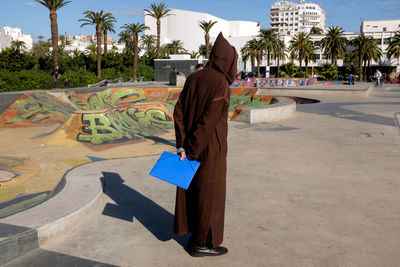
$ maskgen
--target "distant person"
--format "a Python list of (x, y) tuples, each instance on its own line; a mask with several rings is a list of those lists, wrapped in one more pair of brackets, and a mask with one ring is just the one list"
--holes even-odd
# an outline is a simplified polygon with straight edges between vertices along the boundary
[(376, 81), (376, 86), (381, 86), (381, 82), (382, 74), (379, 70), (378, 68), (374, 74), (374, 78)]
[(351, 73), (349, 77), (349, 85), (354, 85), (355, 84), (354, 81), (354, 75)]
[(220, 246), (223, 241), (226, 192), (227, 153), (228, 111), (230, 100), (230, 92), (229, 85), (234, 81), (237, 68), (237, 52), (220, 33), (215, 42), (210, 55), (209, 60), (204, 70), (192, 73), (187, 79), (174, 110), (174, 116), (177, 152), (182, 160), (186, 157), (202, 162), (187, 190), (177, 188), (174, 224), (174, 234), (181, 235), (191, 232), (188, 246), (192, 257), (215, 256), (222, 255), (228, 252), (227, 248)]
[(200, 63), (195, 66), (197, 72), (198, 71), (203, 70), (204, 69), (204, 65)]
[(59, 66), (57, 65), (54, 71), (54, 87), (55, 89), (59, 87), (59, 80), (61, 76), (61, 71), (59, 70)]
[(69, 88), (70, 86), (70, 82), (67, 77), (66, 79), (65, 77), (64, 84), (65, 88)]

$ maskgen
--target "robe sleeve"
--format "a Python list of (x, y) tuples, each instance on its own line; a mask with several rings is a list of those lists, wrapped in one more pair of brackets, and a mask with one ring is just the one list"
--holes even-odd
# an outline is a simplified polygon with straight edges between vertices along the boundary
[(184, 130), (183, 119), (182, 100), (181, 101), (182, 96), (182, 92), (175, 106), (173, 117), (174, 117), (174, 121), (176, 140), (176, 148), (180, 148), (183, 147), (185, 138), (185, 134)]
[(201, 154), (209, 143), (213, 133), (214, 133), (218, 123), (221, 120), (225, 110), (226, 110), (229, 103), (228, 89), (224, 88), (223, 93), (219, 96), (214, 97), (210, 102), (202, 115), (192, 128), (192, 129), (187, 138), (185, 145), (185, 149), (188, 149), (189, 153), (194, 159), (198, 159)]

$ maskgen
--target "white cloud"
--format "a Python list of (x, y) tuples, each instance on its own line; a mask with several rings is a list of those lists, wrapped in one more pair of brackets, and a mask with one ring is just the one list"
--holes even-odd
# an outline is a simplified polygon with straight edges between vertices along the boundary
[(24, 4), (27, 6), (33, 7), (39, 4), (36, 2), (25, 2)]

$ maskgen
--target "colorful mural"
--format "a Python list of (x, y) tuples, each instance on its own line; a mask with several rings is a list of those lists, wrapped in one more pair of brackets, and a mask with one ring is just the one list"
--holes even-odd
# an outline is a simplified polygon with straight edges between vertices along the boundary
[(81, 110), (98, 110), (122, 108), (123, 107), (130, 106), (135, 103), (144, 102), (166, 102), (175, 101), (178, 99), (181, 89), (179, 88), (111, 88), (103, 91), (85, 94), (78, 94), (74, 91), (70, 91), (65, 94), (74, 107)]
[[(93, 158), (105, 158), (156, 154), (167, 149), (174, 150), (173, 115), (173, 109), (181, 91), (181, 88), (111, 88), (100, 92), (79, 94), (73, 91), (24, 94), (5, 111), (0, 116), (0, 140), (4, 140), (1, 154), (21, 155), (21, 157), (0, 156), (0, 218), (28, 208), (43, 202), (54, 194), (62, 184), (61, 177), (72, 166), (83, 164), (92, 161), (82, 156), (94, 153)], [(238, 107), (268, 105), (272, 97), (262, 96), (256, 96), (258, 88), (231, 87), (231, 103), (230, 110)], [(17, 127), (33, 127), (28, 131), (21, 131)], [(41, 162), (40, 166), (34, 162)]]
[(320, 86), (327, 86), (338, 85), (342, 85), (345, 83), (343, 82), (335, 82), (323, 81), (319, 81), (315, 83), (315, 85)]
[(252, 96), (233, 95), (231, 98), (229, 109), (231, 110), (235, 110), (236, 108), (247, 107), (255, 107), (268, 105), (271, 103), (272, 97), (268, 96)]
[(317, 78), (249, 78), (246, 80), (237, 80), (230, 85), (230, 87), (253, 87), (266, 88), (285, 87), (306, 86), (315, 84), (317, 80), (315, 79)]
[(56, 123), (54, 122), (62, 123), (77, 109), (50, 94), (42, 93), (37, 93), (35, 94), (24, 94), (16, 101), (4, 112), (0, 116), (0, 127), (14, 127), (29, 126), (42, 125), (48, 123)]
[(133, 140), (156, 134), (167, 129), (172, 129), (174, 125), (172, 116), (173, 106), (168, 104), (158, 103), (159, 104), (128, 107), (123, 109), (113, 110), (102, 113), (90, 113), (82, 114), (82, 127), (78, 127), (83, 130), (78, 134), (77, 139), (80, 142), (85, 142), (98, 145), (110, 142), (119, 142), (125, 140)]

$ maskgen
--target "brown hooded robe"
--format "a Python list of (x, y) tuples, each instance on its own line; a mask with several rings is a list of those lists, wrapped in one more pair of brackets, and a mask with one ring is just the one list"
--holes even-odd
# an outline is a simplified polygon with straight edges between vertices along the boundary
[(234, 47), (230, 45), (220, 32), (216, 40), (211, 52), (207, 66), (203, 70), (193, 73), (188, 77), (175, 108), (174, 113), (176, 140), (176, 148), (183, 147), (188, 155), (201, 162), (200, 166), (190, 186), (186, 191), (179, 188), (177, 190), (174, 227), (174, 234), (181, 235), (192, 231), (192, 240), (198, 245), (206, 245), (206, 240), (211, 241), (211, 246), (216, 248), (223, 240), (226, 186), (227, 133), (228, 129), (227, 121), (230, 98), (229, 85), (234, 81), (236, 73), (238, 56)]

